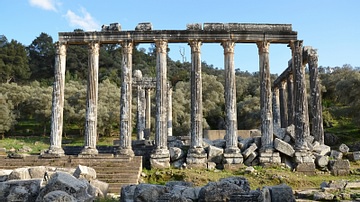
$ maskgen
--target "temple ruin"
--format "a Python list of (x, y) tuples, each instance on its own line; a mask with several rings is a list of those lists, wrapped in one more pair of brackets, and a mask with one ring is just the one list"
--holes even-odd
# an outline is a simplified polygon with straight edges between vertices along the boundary
[[(274, 149), (274, 139), (284, 133), (285, 129), (293, 124), (295, 128), (295, 161), (300, 164), (305, 163), (314, 163), (314, 159), (309, 154), (309, 142), (315, 140), (324, 144), (322, 121), (320, 89), (317, 73), (317, 51), (307, 46), (303, 47), (303, 41), (297, 38), (297, 32), (292, 30), (292, 24), (214, 23), (188, 24), (185, 30), (153, 30), (151, 23), (140, 23), (135, 30), (128, 30), (122, 31), (120, 25), (115, 23), (110, 26), (103, 26), (101, 31), (83, 32), (60, 32), (55, 61), (55, 80), (53, 90), (52, 117), (51, 128), (50, 147), (43, 157), (59, 157), (65, 155), (62, 146), (64, 96), (66, 60), (66, 48), (71, 45), (88, 45), (89, 52), (85, 133), (84, 147), (80, 155), (98, 155), (96, 148), (99, 50), (101, 44), (120, 44), (122, 48), (122, 58), (120, 122), (120, 143), (115, 155), (134, 156), (131, 141), (132, 132), (131, 117), (132, 88), (136, 87), (138, 91), (138, 139), (145, 139), (149, 137), (150, 125), (150, 89), (155, 89), (156, 99), (155, 148), (151, 154), (151, 167), (170, 167), (169, 149), (167, 143), (168, 136), (172, 136), (171, 127), (171, 91), (167, 81), (167, 47), (169, 43), (188, 43), (191, 49), (191, 141), (186, 160), (189, 166), (200, 167), (206, 167), (207, 155), (203, 147), (203, 125), (201, 59), (201, 46), (205, 43), (217, 43), (224, 48), (225, 87), (226, 145), (224, 152), (224, 163), (230, 166), (241, 165), (244, 161), (244, 157), (238, 146), (235, 73), (234, 48), (236, 44), (247, 43), (255, 43), (258, 48), (259, 60), (261, 104), (261, 148), (259, 149), (260, 163), (280, 163), (281, 159), (278, 151)], [(155, 43), (156, 49), (156, 80), (146, 78), (139, 74), (132, 78), (132, 51), (135, 43)], [(288, 67), (272, 85), (270, 78), (269, 53), (269, 44), (283, 44), (289, 46), (292, 56)], [(305, 75), (305, 63), (309, 66), (310, 75), (311, 117), (309, 117)], [(311, 131), (309, 124), (311, 120)]]

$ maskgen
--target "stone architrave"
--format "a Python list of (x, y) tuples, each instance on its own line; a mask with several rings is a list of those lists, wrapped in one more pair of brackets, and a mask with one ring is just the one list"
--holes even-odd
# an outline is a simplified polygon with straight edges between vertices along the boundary
[(130, 41), (124, 41), (121, 43), (122, 49), (122, 63), (121, 86), (120, 109), (120, 145), (117, 151), (117, 155), (135, 156), (132, 149), (131, 142), (132, 128), (131, 119), (131, 114), (132, 86), (132, 59), (133, 43)]
[(98, 94), (98, 79), (99, 59), (99, 55), (100, 43), (96, 42), (89, 43), (89, 58), (88, 71), (87, 94), (87, 100), (85, 124), (85, 142), (83, 150), (81, 151), (81, 155), (94, 155), (98, 154), (98, 150), (96, 149), (97, 129), (97, 116)]
[(156, 62), (156, 115), (155, 138), (155, 144), (156, 148), (151, 155), (150, 162), (151, 166), (155, 168), (165, 168), (170, 167), (170, 156), (169, 151), (167, 145), (167, 137), (168, 133), (167, 126), (167, 89), (167, 44), (167, 40), (157, 40), (155, 41), (157, 57)]
[(201, 41), (193, 40), (188, 42), (191, 48), (191, 109), (191, 145), (188, 152), (187, 161), (188, 164), (197, 164), (206, 167), (206, 152), (202, 146), (203, 138), (203, 117), (202, 94), (202, 87), (201, 64)]
[(321, 93), (321, 89), (320, 82), (318, 76), (318, 59), (317, 50), (310, 47), (310, 48), (306, 49), (308, 66), (309, 67), (310, 79), (311, 107), (311, 116), (312, 125), (311, 132), (315, 139), (317, 141), (321, 144), (324, 144), (324, 134), (323, 121), (322, 112)]
[(292, 72), (287, 78), (287, 97), (288, 103), (287, 101), (288, 123), (287, 125), (295, 124), (294, 123), (294, 77)]
[(262, 136), (261, 141), (262, 144), (261, 149), (263, 151), (269, 150), (273, 150), (273, 119), (272, 104), (271, 81), (270, 75), (269, 58), (269, 49), (270, 43), (266, 41), (257, 42), (259, 53), (260, 80), (260, 97), (261, 119), (261, 132)]
[(287, 104), (287, 100), (286, 93), (284, 92), (286, 88), (286, 81), (281, 81), (279, 87), (279, 96), (280, 108), (281, 126), (282, 128), (286, 128), (288, 125)]
[(225, 110), (226, 116), (225, 120), (226, 126), (226, 146), (224, 156), (225, 163), (230, 164), (237, 164), (243, 162), (243, 158), (237, 145), (237, 117), (236, 92), (235, 75), (234, 54), (234, 50), (235, 42), (228, 40), (221, 43), (224, 49), (224, 56), (225, 78)]
[(45, 157), (47, 156), (52, 157), (59, 157), (64, 156), (64, 151), (61, 146), (62, 141), (63, 123), (64, 96), (65, 80), (66, 58), (66, 45), (58, 42), (56, 45), (55, 70), (55, 77), (53, 86), (52, 103), (51, 131), (50, 138), (50, 146), (46, 153), (41, 156)]
[(279, 89), (278, 87), (274, 87), (273, 92), (272, 98), (273, 116), (273, 127), (275, 131), (275, 128), (281, 128), (281, 122), (280, 105)]
[(309, 132), (308, 118), (307, 109), (307, 101), (306, 86), (305, 73), (305, 69), (302, 63), (302, 41), (298, 40), (294, 41), (290, 44), (292, 51), (292, 57), (293, 57), (292, 61), (293, 73), (295, 81), (294, 83), (295, 101), (295, 114), (294, 118), (295, 132), (295, 151), (304, 151), (308, 150), (307, 146), (305, 142), (305, 138)]

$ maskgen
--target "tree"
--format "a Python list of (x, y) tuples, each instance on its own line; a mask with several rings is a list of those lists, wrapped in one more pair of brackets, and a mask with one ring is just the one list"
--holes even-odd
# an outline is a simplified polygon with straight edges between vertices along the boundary
[(30, 74), (30, 70), (29, 68), (27, 54), (25, 50), (25, 46), (12, 39), (10, 43), (3, 41), (7, 38), (2, 37), (1, 41), (2, 47), (0, 47), (0, 70), (1, 68), (0, 77), (0, 83), (19, 82), (24, 82), (29, 78)]
[(41, 33), (39, 37), (38, 37), (34, 40), (32, 42), (27, 48), (29, 55), (29, 64), (31, 71), (31, 80), (52, 80), (52, 79), (54, 75), (54, 68), (55, 52), (56, 52), (52, 37), (48, 35), (45, 33)]
[(7, 94), (4, 94), (0, 93), (0, 135), (2, 140), (4, 137), (4, 133), (10, 130), (15, 123), (16, 123), (15, 116), (12, 111), (13, 107), (10, 100), (9, 101), (6, 95)]

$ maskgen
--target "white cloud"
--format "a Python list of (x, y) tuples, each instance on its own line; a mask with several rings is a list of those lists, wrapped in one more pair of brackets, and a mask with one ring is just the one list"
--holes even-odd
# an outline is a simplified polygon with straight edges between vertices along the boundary
[(57, 11), (56, 6), (58, 3), (57, 4), (56, 0), (29, 0), (29, 2), (31, 6), (38, 7), (45, 10), (53, 11)]
[(81, 8), (80, 11), (82, 16), (80, 16), (74, 13), (74, 12), (70, 10), (69, 9), (65, 15), (65, 18), (69, 21), (70, 25), (76, 28), (80, 28), (86, 31), (93, 31), (99, 29), (100, 27), (94, 18), (83, 8)]

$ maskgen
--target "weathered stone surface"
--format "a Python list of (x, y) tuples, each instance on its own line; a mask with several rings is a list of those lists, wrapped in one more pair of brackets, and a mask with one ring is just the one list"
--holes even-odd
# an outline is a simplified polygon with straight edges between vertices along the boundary
[(172, 162), (184, 157), (184, 153), (182, 149), (178, 147), (171, 147), (169, 148), (170, 156), (170, 161)]
[(274, 143), (274, 148), (280, 152), (288, 156), (292, 157), (295, 153), (295, 151), (291, 145), (283, 141), (278, 138), (275, 138)]
[(330, 155), (331, 158), (338, 159), (342, 159), (343, 155), (342, 153), (335, 150), (331, 150)]
[(246, 168), (244, 172), (247, 173), (251, 173), (255, 172), (255, 168), (251, 166), (250, 166)]
[(271, 186), (263, 188), (264, 189), (269, 189), (271, 197), (271, 201), (288, 202), (295, 202), (295, 198), (293, 194), (292, 188), (289, 186), (285, 184), (280, 184), (282, 185)]
[(86, 181), (77, 179), (73, 176), (70, 174), (63, 172), (56, 172), (56, 173), (52, 175), (46, 186), (41, 190), (37, 198), (37, 201), (41, 202), (44, 197), (44, 196), (53, 191), (63, 191), (77, 199), (79, 201), (89, 202), (94, 200), (95, 196), (95, 192), (91, 185)]
[(229, 200), (231, 195), (237, 193), (249, 192), (250, 190), (250, 186), (248, 182), (245, 178), (239, 177), (234, 177), (232, 178), (228, 178), (222, 179), (218, 182), (211, 182), (206, 185), (202, 187), (199, 193), (199, 201), (204, 202), (221, 201), (225, 201)]
[(35, 201), (38, 194), (39, 193), (42, 181), (41, 179), (31, 179), (27, 180), (14, 180), (3, 182), (0, 183), (0, 201)]
[(329, 157), (327, 156), (322, 156), (320, 155), (316, 157), (315, 161), (316, 165), (320, 168), (324, 168), (327, 167), (329, 161)]
[(223, 163), (226, 164), (239, 164), (243, 163), (243, 155), (240, 153), (224, 153), (223, 155), (224, 159), (223, 157)]
[(42, 198), (42, 202), (77, 202), (78, 200), (72, 196), (67, 193), (63, 191), (52, 191), (45, 195), (43, 199)]
[(313, 149), (313, 153), (314, 152), (318, 154), (323, 156), (326, 155), (328, 155), (329, 154), (331, 150), (330, 146), (324, 145), (320, 145), (321, 144), (317, 145), (314, 145)]
[(137, 186), (138, 185), (126, 185), (121, 188), (120, 195), (121, 195), (120, 202), (133, 202), (134, 200), (134, 196), (135, 190)]
[(264, 198), (262, 192), (259, 190), (251, 190), (250, 192), (238, 193), (232, 194), (230, 197), (230, 198), (229, 202), (263, 202), (264, 200)]
[(213, 146), (209, 146), (208, 149), (208, 161), (210, 162), (221, 163), (223, 160), (223, 149)]
[(145, 23), (138, 23), (138, 24), (135, 29), (137, 31), (149, 31), (153, 29), (152, 23), (148, 22), (143, 22)]
[(257, 129), (254, 129), (250, 130), (250, 137), (252, 138), (257, 137), (261, 137), (261, 130)]
[(202, 24), (200, 23), (193, 23), (191, 24), (187, 24), (186, 27), (187, 30), (202, 30)]
[(349, 158), (350, 159), (353, 161), (359, 161), (360, 159), (360, 151), (354, 151), (356, 152), (352, 152), (349, 156), (348, 154)]
[(79, 178), (83, 178), (88, 180), (89, 181), (94, 180), (92, 179), (96, 179), (96, 173), (95, 169), (94, 169), (90, 167), (79, 165), (78, 165), (74, 173), (73, 174), (74, 177)]
[(282, 140), (282, 138), (283, 140), (286, 134), (286, 128), (282, 128), (274, 127), (274, 136)]
[(245, 151), (254, 141), (254, 139), (252, 138), (245, 138), (247, 139), (243, 139), (238, 143), (238, 147), (242, 150), (240, 151)]
[(244, 162), (245, 165), (248, 166), (252, 165), (252, 163), (258, 155), (258, 153), (256, 152), (252, 152)]
[(226, 146), (226, 140), (222, 139), (218, 139), (213, 141), (213, 146), (220, 148), (225, 148)]
[(345, 145), (344, 143), (339, 146), (339, 151), (343, 153), (348, 153), (350, 149), (349, 148), (346, 144)]
[(136, 186), (134, 193), (134, 201), (139, 202), (156, 202), (160, 196), (164, 194), (169, 192), (168, 188), (164, 186), (159, 185), (145, 184), (140, 184)]
[(182, 159), (177, 160), (173, 162), (171, 162), (171, 165), (175, 168), (182, 168), (186, 166), (185, 159), (186, 158), (182, 158)]
[(294, 141), (295, 137), (295, 126), (296, 125), (292, 124), (290, 125), (286, 128), (286, 132), (289, 136), (290, 134), (290, 136)]
[(249, 157), (250, 154), (256, 151), (258, 147), (257, 146), (255, 143), (253, 143), (249, 146), (251, 147), (249, 147), (242, 153), (244, 158), (245, 158), (245, 159)]
[(337, 159), (339, 160), (330, 160), (329, 163), (329, 168), (332, 174), (337, 176), (340, 175), (348, 175), (350, 172), (350, 162), (347, 160), (343, 160)]
[(1, 169), (0, 172), (0, 182), (2, 182), (8, 180), (8, 176), (10, 175), (13, 170), (5, 170)]
[(28, 168), (29, 174), (31, 178), (44, 178), (45, 173), (46, 171), (46, 167), (44, 166), (38, 166), (34, 167), (30, 167)]
[(94, 179), (90, 181), (90, 185), (92, 185), (96, 190), (96, 196), (99, 197), (106, 197), (108, 192), (109, 186), (109, 184), (105, 182), (95, 179)]
[(334, 200), (334, 195), (330, 193), (324, 192), (315, 192), (313, 196), (313, 200), (318, 201), (330, 201)]
[(351, 181), (347, 182), (347, 183), (345, 188), (348, 189), (356, 189), (360, 187), (360, 181)]
[(18, 168), (12, 171), (12, 173), (8, 176), (8, 180), (21, 179), (31, 179), (31, 176), (30, 176), (28, 168), (24, 167), (26, 168)]
[(304, 163), (299, 163), (296, 168), (296, 171), (299, 172), (303, 173), (307, 175), (315, 175), (315, 164), (313, 163), (308, 162)]

